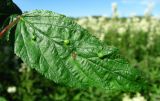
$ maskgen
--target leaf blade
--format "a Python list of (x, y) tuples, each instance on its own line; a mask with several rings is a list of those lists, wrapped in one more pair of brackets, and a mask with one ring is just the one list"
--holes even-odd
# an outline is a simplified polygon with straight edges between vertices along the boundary
[[(82, 28), (78, 25), (71, 19), (59, 14), (48, 11), (43, 11), (37, 10), (39, 11), (35, 11), (23, 15), (17, 26), (16, 33), (15, 49), (15, 53), (25, 62), (31, 67), (35, 69), (44, 75), (48, 78), (56, 82), (73, 87), (97, 87), (109, 90), (135, 91), (141, 89), (143, 85), (141, 75), (141, 73), (135, 69), (130, 67), (130, 66), (125, 60), (120, 57), (116, 48), (109, 46), (104, 43), (100, 42), (97, 38), (93, 37), (89, 32)], [(97, 55), (100, 52), (104, 54), (103, 59)], [(64, 40), (69, 40), (69, 44), (64, 44)]]

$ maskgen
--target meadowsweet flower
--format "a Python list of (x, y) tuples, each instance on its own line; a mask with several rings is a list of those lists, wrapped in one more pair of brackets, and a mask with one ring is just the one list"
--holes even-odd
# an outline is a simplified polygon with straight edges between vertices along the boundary
[(142, 97), (140, 93), (137, 93), (136, 96), (135, 96), (132, 98), (130, 98), (130, 96), (126, 94), (124, 96), (122, 100), (123, 101), (147, 101), (143, 96)]
[(157, 35), (160, 35), (160, 28), (158, 26), (155, 30), (157, 31), (155, 31)]
[(30, 70), (30, 68), (27, 68), (26, 64), (21, 64), (21, 68), (19, 68), (19, 72), (29, 72)]
[(132, 21), (135, 23), (137, 23), (141, 20), (137, 17), (133, 17)]
[(144, 15), (147, 16), (151, 16), (153, 10), (154, 4), (153, 3), (149, 3), (145, 11), (144, 10)]
[(138, 22), (139, 26), (143, 32), (148, 32), (149, 30), (150, 25), (149, 24), (147, 20), (146, 19), (142, 19), (140, 23), (139, 24)]
[(126, 19), (126, 22), (130, 24), (131, 22), (131, 18)]
[(126, 33), (126, 29), (123, 27), (119, 28), (118, 27), (118, 31), (119, 35), (124, 35)]
[(124, 94), (124, 96), (122, 100), (123, 101), (132, 101), (132, 99), (130, 99), (130, 96), (126, 94)]
[(113, 12), (117, 11), (117, 9), (118, 7), (116, 2), (113, 2), (112, 5), (112, 10)]
[(87, 22), (87, 18), (82, 18), (78, 20), (77, 23), (81, 25), (88, 23)]
[(104, 29), (105, 33), (108, 33), (110, 31), (108, 30), (112, 28), (112, 25), (110, 24), (106, 24), (101, 27)]
[(146, 101), (146, 100), (143, 96), (142, 97), (140, 93), (137, 93), (135, 97), (132, 98), (132, 101)]
[(115, 18), (119, 16), (118, 10), (118, 6), (116, 2), (113, 2), (112, 5), (112, 17)]
[(98, 21), (102, 23), (105, 22), (106, 18), (105, 16), (100, 16), (102, 17), (99, 17)]
[(89, 16), (88, 19), (90, 23), (92, 23), (96, 24), (97, 23), (97, 19), (91, 16)]
[(105, 34), (103, 33), (101, 34), (100, 35), (100, 40), (103, 41), (104, 41), (105, 37)]
[(11, 86), (7, 88), (7, 92), (10, 93), (15, 93), (17, 89), (16, 88), (15, 86)]

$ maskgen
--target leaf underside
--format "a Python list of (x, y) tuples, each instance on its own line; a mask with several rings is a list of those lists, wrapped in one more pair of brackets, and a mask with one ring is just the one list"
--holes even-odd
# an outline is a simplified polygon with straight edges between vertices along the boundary
[[(96, 87), (108, 90), (134, 91), (142, 89), (141, 77), (141, 73), (135, 69), (130, 66), (124, 59), (120, 57), (116, 48), (109, 46), (104, 43), (100, 42), (97, 38), (93, 37), (89, 32), (77, 24), (70, 18), (64, 16), (50, 11), (36, 10), (31, 12), (23, 14), (17, 25), (16, 29), (15, 42), (15, 53), (30, 67), (35, 69), (46, 77), (52, 80), (57, 83), (66, 85), (72, 87), (76, 87), (80, 88), (87, 87)], [(98, 56), (99, 52), (103, 54), (103, 58)], [(64, 43), (67, 42), (67, 44)]]

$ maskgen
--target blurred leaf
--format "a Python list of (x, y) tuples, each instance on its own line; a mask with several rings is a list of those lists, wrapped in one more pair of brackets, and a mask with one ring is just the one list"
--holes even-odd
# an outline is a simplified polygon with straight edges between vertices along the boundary
[(0, 101), (7, 101), (5, 98), (1, 97), (0, 96)]

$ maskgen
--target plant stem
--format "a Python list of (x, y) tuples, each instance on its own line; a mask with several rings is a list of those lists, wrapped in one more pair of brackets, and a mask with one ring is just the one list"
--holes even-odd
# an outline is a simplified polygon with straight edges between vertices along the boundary
[(16, 24), (19, 20), (21, 16), (17, 16), (16, 20), (15, 20), (5, 27), (0, 33), (0, 39), (4, 34), (6, 32)]

